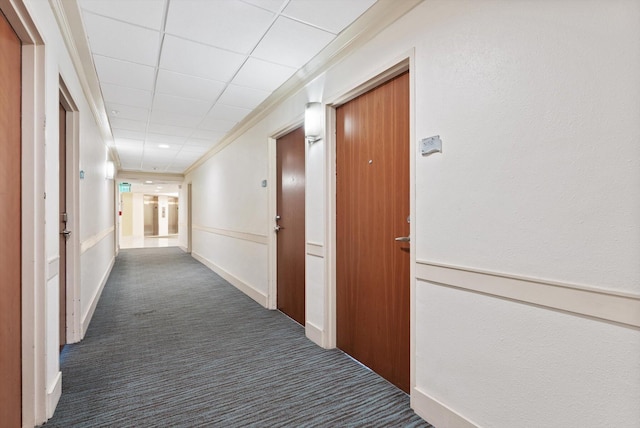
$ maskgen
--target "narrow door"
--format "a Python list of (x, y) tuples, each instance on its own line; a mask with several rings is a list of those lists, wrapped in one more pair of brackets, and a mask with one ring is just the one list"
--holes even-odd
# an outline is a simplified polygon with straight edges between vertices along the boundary
[(406, 73), (337, 108), (336, 177), (336, 231), (337, 235), (336, 272), (337, 346), (403, 390), (408, 392), (410, 379), (410, 285), (409, 223), (409, 79)]
[(21, 43), (1, 11), (0, 13), (0, 200), (2, 204), (0, 211), (0, 366), (0, 425), (8, 427), (21, 427), (21, 226)]
[(69, 235), (67, 227), (66, 182), (67, 184), (66, 171), (66, 111), (62, 104), (59, 105), (59, 210), (60, 212), (59, 267), (59, 345), (61, 350), (66, 343), (66, 320), (67, 280), (67, 242)]
[(277, 305), (278, 309), (299, 323), (305, 326), (305, 144), (304, 131), (302, 127), (278, 139), (276, 143), (277, 173), (277, 257)]

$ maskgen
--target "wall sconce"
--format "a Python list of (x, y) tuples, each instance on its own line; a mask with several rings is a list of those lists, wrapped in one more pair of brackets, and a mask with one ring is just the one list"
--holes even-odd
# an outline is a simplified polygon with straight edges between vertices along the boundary
[(113, 180), (115, 176), (115, 166), (113, 162), (114, 161), (107, 161), (106, 164), (105, 176), (107, 180)]
[(308, 143), (313, 143), (322, 139), (323, 124), (322, 121), (322, 104), (319, 102), (311, 102), (306, 104), (305, 113), (305, 138)]

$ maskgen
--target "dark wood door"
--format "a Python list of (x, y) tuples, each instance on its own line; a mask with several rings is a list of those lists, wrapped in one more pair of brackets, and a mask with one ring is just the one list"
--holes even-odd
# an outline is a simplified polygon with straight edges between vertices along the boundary
[(59, 227), (60, 231), (59, 248), (59, 344), (61, 350), (66, 343), (66, 321), (67, 275), (67, 209), (66, 186), (67, 182), (66, 171), (66, 111), (61, 103), (59, 106), (59, 206), (60, 216)]
[(337, 346), (403, 390), (408, 392), (410, 380), (410, 244), (395, 239), (409, 236), (409, 79), (406, 73), (337, 108), (336, 178), (337, 192), (336, 218), (337, 260), (336, 308), (337, 312)]
[(2, 13), (0, 11), (0, 200), (2, 204), (0, 211), (0, 404), (0, 425), (4, 427), (21, 427), (21, 421), (21, 43)]
[(277, 229), (277, 308), (299, 323), (305, 326), (305, 143), (304, 131), (302, 127), (278, 139), (276, 143), (277, 173)]

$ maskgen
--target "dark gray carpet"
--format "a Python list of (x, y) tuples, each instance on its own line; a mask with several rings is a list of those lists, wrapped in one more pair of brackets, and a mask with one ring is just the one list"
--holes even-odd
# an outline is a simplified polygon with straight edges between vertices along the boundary
[(279, 312), (266, 310), (204, 266), (176, 248), (123, 250), (119, 255), (85, 338), (81, 343), (66, 346), (61, 357), (63, 377), (63, 393), (55, 414), (45, 427), (366, 427), (430, 427), (409, 408), (409, 397), (338, 350), (323, 350), (305, 337), (303, 328)]

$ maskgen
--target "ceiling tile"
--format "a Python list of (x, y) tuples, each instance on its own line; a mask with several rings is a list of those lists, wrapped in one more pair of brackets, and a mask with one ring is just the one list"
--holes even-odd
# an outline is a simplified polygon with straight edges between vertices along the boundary
[(275, 23), (252, 53), (253, 57), (296, 68), (302, 67), (333, 39), (334, 35), (330, 33), (293, 20), (285, 17), (279, 17)]
[(289, 0), (241, 0), (247, 3), (252, 4), (259, 7), (269, 10), (273, 12), (279, 12), (282, 8), (287, 2)]
[(110, 118), (118, 118), (127, 119), (146, 122), (148, 118), (150, 111), (144, 108), (128, 106), (114, 103), (106, 102), (107, 113)]
[(113, 84), (133, 88), (148, 90), (154, 90), (155, 68), (153, 67), (114, 59), (98, 55), (94, 55), (94, 61), (100, 82)]
[(204, 154), (205, 152), (209, 150), (211, 142), (207, 142), (210, 144), (206, 145), (202, 145), (184, 144), (181, 149), (180, 154), (181, 155), (184, 153), (200, 154)]
[(164, 94), (156, 94), (153, 106), (154, 110), (156, 109), (165, 111), (197, 116), (201, 119), (209, 110), (213, 104), (213, 101), (208, 101), (193, 99)]
[(183, 114), (173, 112), (169, 112), (161, 110), (153, 110), (151, 114), (151, 123), (162, 124), (181, 127), (194, 127), (198, 125), (202, 120), (202, 116), (185, 115)]
[(377, 1), (374, 0), (291, 0), (283, 12), (284, 15), (326, 30), (335, 34), (339, 33), (359, 17), (363, 13)]
[(193, 42), (177, 38), (173, 36), (167, 35), (164, 42), (162, 54), (160, 62), (160, 67), (167, 70), (196, 76), (212, 80), (227, 81), (231, 79), (245, 59), (245, 56), (235, 53)]
[(237, 122), (241, 121), (251, 110), (242, 108), (224, 105), (220, 104), (216, 104), (211, 110), (207, 116), (207, 117), (215, 119), (222, 120)]
[[(145, 148), (163, 150), (177, 150), (185, 141), (187, 137), (182, 137), (166, 135), (160, 134), (148, 133), (145, 142)], [(171, 147), (162, 149), (164, 148), (157, 147), (161, 144), (165, 144)]]
[(157, 64), (161, 41), (160, 32), (144, 28), (85, 12), (84, 17), (90, 48), (93, 53), (109, 57), (153, 66)]
[(201, 129), (209, 131), (215, 131), (225, 133), (230, 130), (238, 123), (234, 121), (218, 119), (214, 117), (207, 116), (200, 125)]
[(284, 82), (296, 72), (295, 68), (284, 66), (253, 58), (249, 58), (240, 70), (233, 80), (233, 83), (239, 86), (249, 87), (272, 92), (284, 83)]
[(210, 100), (212, 101), (218, 98), (224, 89), (226, 84), (224, 82), (206, 79), (190, 75), (173, 72), (161, 69), (158, 73), (156, 87), (156, 91), (159, 93), (197, 99)]
[(248, 53), (255, 46), (272, 23), (274, 17), (273, 13), (246, 3), (235, 0), (219, 1), (182, 0), (170, 2), (166, 28), (166, 32), (192, 40), (240, 53)]
[(262, 90), (244, 87), (233, 85), (229, 85), (221, 96), (218, 101), (221, 104), (249, 109), (253, 109), (256, 107), (270, 95), (270, 92)]
[(194, 139), (216, 141), (224, 136), (224, 132), (218, 132), (199, 129), (194, 131), (190, 138), (186, 141), (188, 142)]
[(104, 101), (118, 104), (144, 108), (151, 108), (152, 104), (152, 91), (136, 89), (105, 83), (101, 85)]
[(140, 140), (122, 139), (115, 139), (115, 144), (119, 151), (125, 151), (129, 153), (135, 153), (139, 152), (141, 155), (143, 150), (144, 142)]
[(193, 128), (180, 127), (174, 126), (155, 123), (151, 123), (148, 127), (148, 132), (158, 134), (182, 137), (186, 137), (190, 136), (193, 132)]
[(120, 129), (132, 131), (144, 132), (146, 129), (146, 121), (138, 121), (111, 117), (110, 121), (112, 128), (116, 129)]
[(165, 0), (136, 0), (118, 1), (116, 8), (113, 0), (80, 0), (81, 9), (123, 21), (157, 30), (161, 30), (164, 16)]
[(123, 129), (113, 129), (112, 132), (115, 139), (130, 139), (139, 140), (143, 141), (145, 137), (146, 132), (135, 131)]

